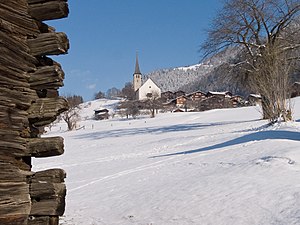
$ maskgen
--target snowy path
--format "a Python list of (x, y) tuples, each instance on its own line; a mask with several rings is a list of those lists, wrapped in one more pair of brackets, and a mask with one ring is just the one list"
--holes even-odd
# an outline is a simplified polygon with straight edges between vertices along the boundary
[[(67, 173), (66, 181), (68, 190), (66, 214), (62, 219), (62, 224), (67, 224), (144, 225), (166, 225), (213, 224), (223, 225), (239, 224), (243, 225), (268, 224), (300, 224), (300, 126), (298, 122), (271, 128), (265, 126), (266, 122), (259, 120), (260, 116), (256, 108), (243, 108), (231, 110), (216, 110), (199, 113), (160, 114), (155, 120), (147, 118), (136, 120), (113, 120), (96, 122), (89, 120), (81, 122), (88, 129), (71, 132), (60, 133), (58, 128), (49, 135), (62, 135), (65, 139), (66, 152), (62, 157), (34, 160), (36, 170), (54, 167), (64, 168)], [(296, 111), (295, 119), (300, 118), (300, 113)], [(89, 129), (93, 122), (95, 129)]]

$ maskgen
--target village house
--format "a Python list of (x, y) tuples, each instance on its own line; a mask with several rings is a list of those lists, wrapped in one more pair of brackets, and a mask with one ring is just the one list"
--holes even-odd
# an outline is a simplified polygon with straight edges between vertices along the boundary
[(228, 108), (233, 108), (234, 106), (233, 102), (230, 97), (224, 97), (227, 95), (222, 95), (218, 94), (216, 95), (212, 95), (201, 101), (199, 103), (196, 107), (196, 110), (199, 111), (204, 111), (213, 109)]
[(217, 96), (230, 98), (232, 97), (232, 93), (228, 91), (222, 92), (216, 92), (210, 91), (205, 95), (208, 97)]
[(170, 91), (165, 91), (167, 92), (162, 92), (161, 94), (161, 98), (163, 102), (167, 102), (175, 98), (175, 94), (174, 93)]
[(181, 96), (180, 96), (176, 98), (176, 106), (179, 107), (186, 107), (187, 97), (183, 95)]
[(231, 99), (233, 103), (233, 107), (238, 107), (243, 105), (244, 104), (246, 103), (244, 102), (242, 97), (238, 95), (234, 95), (236, 96), (232, 96)]
[(184, 96), (186, 93), (183, 91), (179, 90), (179, 91), (174, 92), (174, 98), (181, 97), (179, 96)]
[(206, 99), (207, 97), (205, 93), (200, 91), (197, 91), (186, 95), (187, 97), (188, 98), (193, 101), (200, 101)]

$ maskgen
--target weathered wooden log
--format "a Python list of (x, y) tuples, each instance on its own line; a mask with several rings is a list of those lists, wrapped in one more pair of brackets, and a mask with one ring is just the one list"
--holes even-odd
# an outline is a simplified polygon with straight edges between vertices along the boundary
[(33, 175), (30, 186), (30, 194), (32, 201), (32, 206), (30, 215), (37, 216), (58, 216), (63, 215), (65, 206), (65, 202), (66, 188), (64, 183), (62, 183), (65, 176), (64, 171), (59, 169), (46, 170), (48, 171), (39, 172)]
[(65, 33), (59, 32), (57, 33), (43, 33), (37, 36), (37, 38), (33, 39), (28, 39), (27, 42), (29, 47), (31, 51), (31, 54), (35, 56), (54, 55), (67, 54), (67, 52), (69, 48), (69, 41)]
[(55, 65), (51, 66), (45, 66), (37, 68), (37, 69), (34, 73), (30, 74), (29, 82), (32, 89), (38, 90), (47, 89), (56, 89), (62, 86), (63, 86), (64, 73), (62, 69), (59, 65)]
[(29, 178), (32, 174), (31, 172), (27, 172), (20, 170), (17, 165), (16, 159), (11, 155), (5, 154), (1, 150), (0, 161), (0, 178), (1, 176), (0, 184), (0, 224), (24, 224), (22, 220), (26, 219), (30, 211), (31, 205), (29, 193)]
[(57, 19), (67, 17), (69, 13), (68, 5), (66, 1), (56, 0), (49, 0), (47, 1), (39, 2), (35, 2), (29, 1), (29, 14), (34, 18), (41, 21)]
[(26, 155), (27, 150), (25, 145), (20, 143), (20, 142), (5, 141), (1, 141), (0, 144), (0, 149), (2, 153), (7, 153), (14, 152), (12, 153), (16, 156), (23, 157), (25, 155)]
[(9, 79), (9, 82), (18, 82), (23, 83), (19, 86), (24, 85), (21, 87), (29, 87), (28, 81), (29, 77), (29, 76), (26, 72), (15, 67), (8, 67), (6, 64), (4, 67), (3, 63), (1, 66), (0, 64), (0, 68), (1, 82), (6, 82), (6, 80), (2, 81), (2, 79)]
[(57, 216), (30, 216), (28, 220), (28, 225), (58, 225), (59, 223), (59, 217)]
[(26, 82), (24, 78), (26, 77), (25, 72), (22, 72), (24, 75), (23, 79), (19, 79), (18, 80), (17, 75), (19, 73), (15, 72), (9, 68), (3, 68), (0, 64), (0, 77), (1, 75), (0, 86), (2, 87), (6, 87), (12, 89), (10, 88), (17, 87), (25, 87), (29, 88), (30, 86), (28, 82)]
[(27, 183), (20, 183), (22, 182), (14, 183), (9, 182), (11, 183), (6, 182), (8, 183), (0, 183), (0, 214), (1, 216), (10, 215), (25, 215), (29, 213), (30, 207), (30, 199), (28, 194), (28, 190), (29, 186)]
[(37, 99), (37, 101), (31, 105), (31, 106), (27, 112), (28, 112), (28, 118), (31, 124), (36, 127), (43, 126), (47, 125), (54, 121), (59, 114), (68, 109), (68, 104), (67, 100), (61, 97), (55, 99), (49, 98), (45, 98)]
[(47, 216), (45, 215), (55, 216), (59, 216), (63, 215), (65, 206), (65, 201), (66, 189), (65, 184), (61, 183), (32, 183), (30, 186), (30, 193), (32, 204), (30, 215)]
[(19, 88), (11, 89), (0, 87), (0, 104), (9, 103), (13, 104), (18, 109), (26, 110), (27, 109), (31, 106), (32, 102), (36, 100), (38, 97), (35, 91), (27, 88)]
[(66, 174), (64, 170), (60, 169), (48, 169), (50, 170), (41, 171), (34, 173), (32, 177), (31, 178), (31, 182), (35, 183), (42, 182), (60, 183), (64, 182), (65, 177), (66, 179)]
[(36, 157), (45, 157), (56, 156), (60, 155), (64, 153), (64, 149), (63, 138), (61, 137), (51, 137), (47, 138), (35, 138), (27, 139), (27, 148), (29, 151), (31, 156)]
[(42, 171), (34, 174), (31, 179), (30, 193), (32, 200), (32, 207), (30, 215), (39, 216), (51, 215), (54, 216), (62, 215), (64, 212), (65, 202), (66, 188), (64, 184), (65, 172), (61, 169), (52, 169), (50, 170)]
[(4, 30), (9, 33), (17, 34), (21, 34), (31, 36), (36, 36), (39, 32), (37, 24), (34, 21), (28, 14), (27, 12), (27, 8), (28, 6), (26, 0), (12, 0), (14, 1), (10, 1), (0, 2), (0, 26), (2, 30)]
[(19, 76), (17, 73), (13, 73), (16, 75), (16, 78), (20, 78), (24, 72), (34, 71), (35, 67), (35, 63), (36, 64), (39, 62), (36, 58), (29, 54), (30, 50), (26, 43), (26, 41), (22, 39), (7, 34), (2, 31), (0, 31), (0, 49), (1, 53), (0, 58), (0, 63), (2, 70), (9, 69), (14, 71), (19, 72)]
[[(21, 158), (26, 156), (35, 157), (44, 157), (57, 156), (63, 154), (64, 150), (63, 139), (62, 137), (38, 138), (22, 138), (18, 136), (15, 136), (14, 139), (8, 139), (10, 135), (5, 136), (0, 134), (1, 140), (0, 145), (0, 149), (1, 153), (6, 154), (11, 154), (15, 157)], [(28, 170), (28, 167), (23, 165), (22, 168)], [(17, 163), (16, 161), (13, 162)]]
[(28, 225), (27, 220), (28, 220), (28, 216), (26, 215), (17, 215), (1, 216), (0, 214), (0, 224), (7, 225)]
[(24, 156), (24, 152), (26, 152), (25, 148), (26, 144), (26, 142), (22, 137), (21, 139), (20, 134), (19, 132), (15, 132), (10, 129), (1, 129), (0, 132), (0, 138), (1, 140), (0, 145), (0, 149), (2, 154), (14, 154), (14, 156), (18, 156), (20, 157)]
[[(17, 110), (12, 107), (16, 106), (16, 105), (8, 101), (0, 101), (0, 129), (6, 132), (5, 133), (5, 134), (9, 134), (8, 138), (12, 137), (10, 134), (9, 130), (13, 131), (18, 131), (17, 135), (15, 136), (20, 136), (22, 132), (28, 128), (29, 127), (29, 123), (27, 117), (27, 112), (22, 110)], [(29, 137), (29, 135), (25, 135), (25, 132), (23, 136), (24, 137)], [(2, 134), (2, 132), (0, 132), (0, 137)], [(13, 140), (15, 139), (11, 139), (9, 140)]]
[(20, 162), (12, 153), (8, 153), (6, 154), (2, 152), (1, 151), (0, 168), (0, 174), (1, 178), (0, 183), (29, 183), (29, 180), (34, 173), (33, 172), (25, 171), (20, 169)]
[[(31, 205), (29, 193), (29, 185), (26, 183), (17, 182), (19, 183), (6, 182), (8, 183), (0, 183), (0, 217), (4, 220), (5, 218), (10, 219), (11, 217), (18, 216), (20, 218), (25, 218), (29, 215)], [(1, 224), (5, 224), (7, 223), (3, 223)]]

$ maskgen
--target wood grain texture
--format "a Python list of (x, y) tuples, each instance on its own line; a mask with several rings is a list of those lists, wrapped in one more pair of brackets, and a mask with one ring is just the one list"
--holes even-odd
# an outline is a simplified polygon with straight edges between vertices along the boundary
[(55, 1), (51, 0), (53, 1), (33, 2), (29, 3), (29, 14), (34, 18), (41, 21), (48, 20), (58, 19), (67, 17), (69, 13), (68, 5), (67, 2), (58, 0)]
[(67, 100), (58, 96), (58, 88), (63, 85), (64, 73), (60, 64), (47, 57), (47, 55), (66, 54), (69, 47), (69, 41), (65, 33), (55, 33), (55, 29), (45, 24), (43, 20), (66, 17), (69, 11), (67, 1), (59, 0), (0, 0), (0, 127), (0, 224), (15, 225), (43, 225), (58, 225), (58, 216), (64, 214), (66, 189), (64, 182), (65, 172), (60, 169), (54, 169), (38, 172), (31, 172), (31, 157), (48, 157), (64, 154), (63, 138), (59, 137), (40, 138), (40, 132), (43, 127), (54, 121), (59, 114), (68, 108)]

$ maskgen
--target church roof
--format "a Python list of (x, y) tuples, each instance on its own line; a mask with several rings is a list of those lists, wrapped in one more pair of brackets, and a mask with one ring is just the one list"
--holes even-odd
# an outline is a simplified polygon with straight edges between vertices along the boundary
[(134, 74), (141, 74), (138, 61), (138, 54), (136, 54), (136, 61), (135, 70)]

